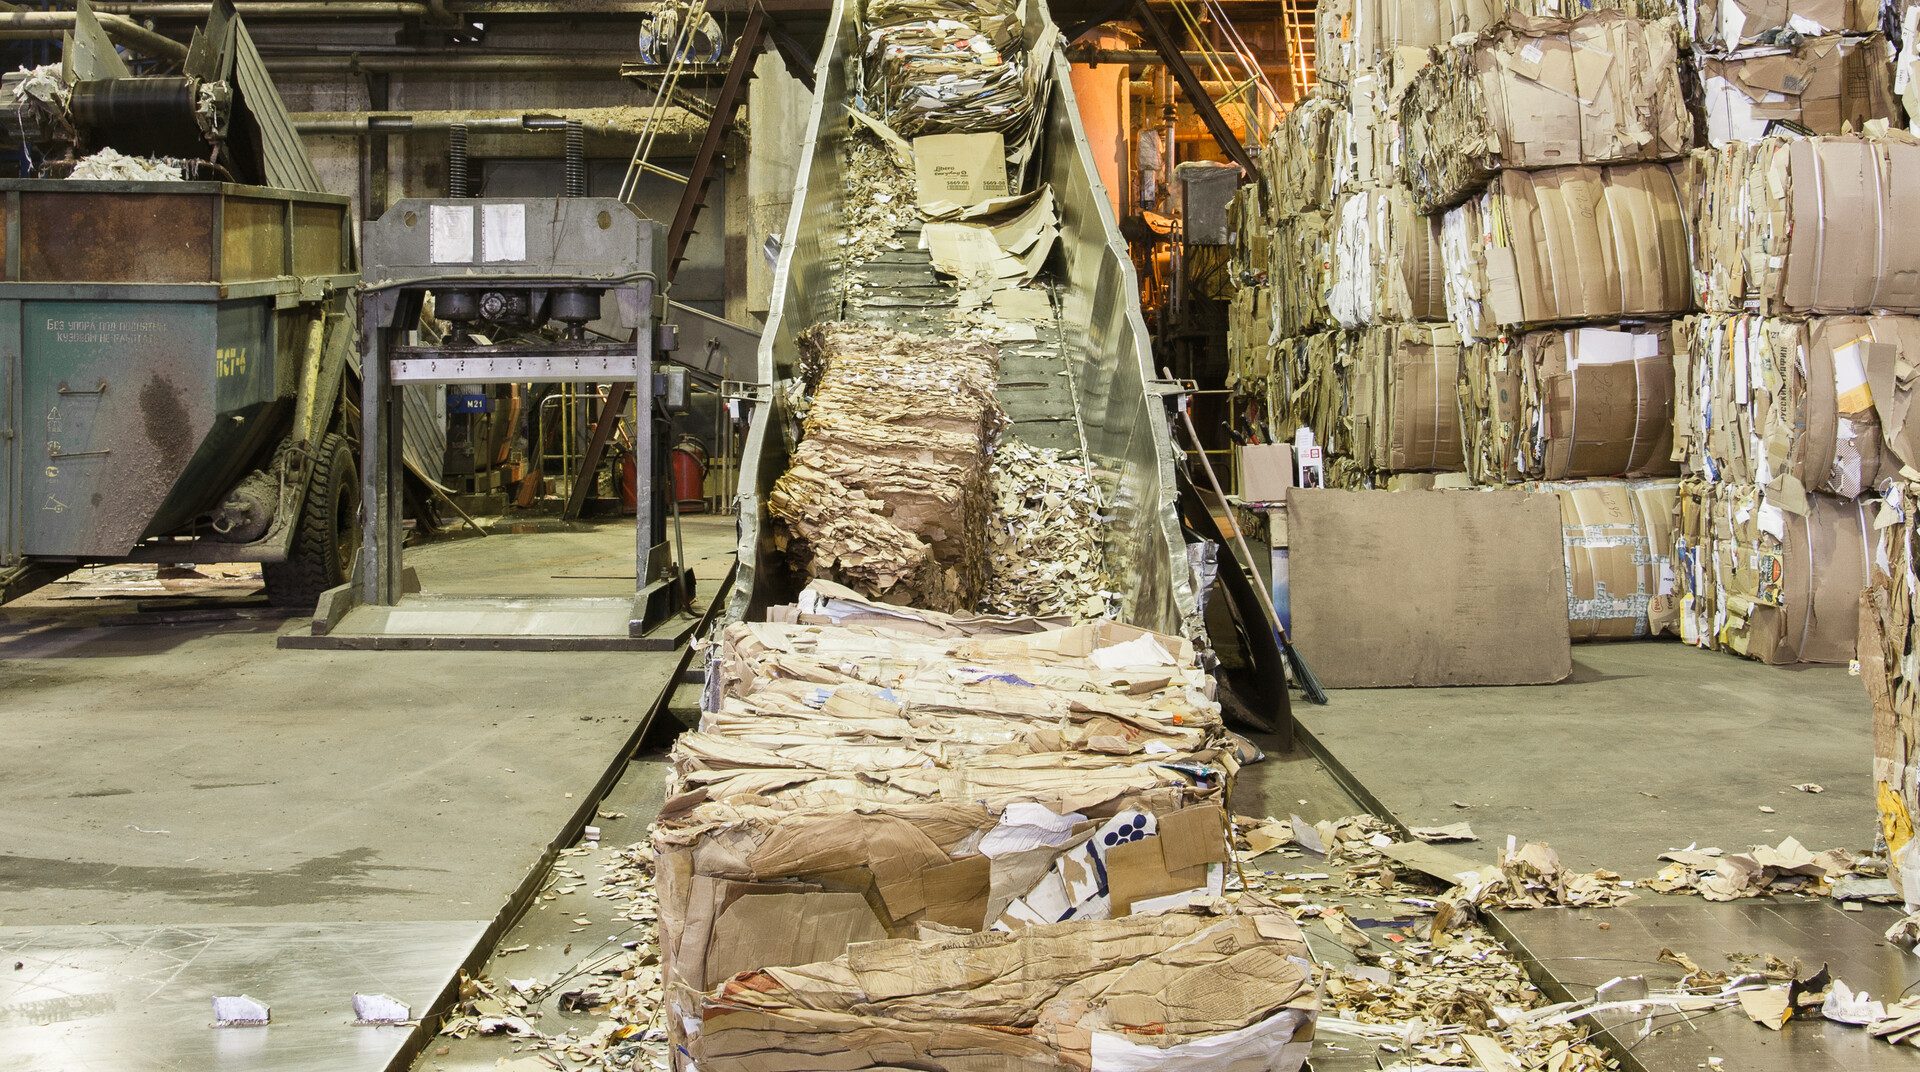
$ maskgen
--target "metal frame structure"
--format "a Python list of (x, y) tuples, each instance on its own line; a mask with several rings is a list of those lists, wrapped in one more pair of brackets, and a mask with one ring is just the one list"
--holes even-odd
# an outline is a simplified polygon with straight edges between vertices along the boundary
[[(365, 279), (360, 298), (363, 352), (362, 413), (363, 540), (354, 582), (316, 615), (315, 632), (322, 635), (353, 605), (398, 606), (410, 587), (401, 560), (403, 479), (401, 384), (646, 382), (653, 395), (657, 326), (665, 303), (658, 286), (665, 272), (662, 226), (617, 199), (573, 197), (508, 199), (405, 199), (365, 228)], [(443, 319), (457, 296), (479, 309), (505, 308), (522, 301), (524, 311), (470, 323), (514, 323), (536, 328), (542, 307), (564, 295), (593, 294), (596, 317), (600, 294), (612, 299), (620, 323), (633, 330), (627, 343), (587, 342), (583, 338), (500, 345), (454, 337), (432, 346), (407, 343), (431, 292)], [(649, 490), (638, 497), (635, 522), (636, 588), (627, 634), (640, 647), (670, 646), (674, 638), (647, 638), (657, 626), (680, 610), (686, 598), (678, 564), (671, 561)], [(653, 437), (635, 436), (636, 463), (642, 473), (653, 473)], [(569, 646), (544, 637), (541, 647)]]

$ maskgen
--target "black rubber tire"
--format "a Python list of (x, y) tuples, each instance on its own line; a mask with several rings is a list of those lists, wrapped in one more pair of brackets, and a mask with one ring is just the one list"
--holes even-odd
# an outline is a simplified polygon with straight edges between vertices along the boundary
[(262, 564), (268, 602), (283, 607), (314, 607), (323, 592), (347, 582), (360, 544), (359, 516), (361, 497), (358, 474), (350, 443), (338, 434), (326, 436), (315, 459), (315, 473), (305, 498), (287, 562)]

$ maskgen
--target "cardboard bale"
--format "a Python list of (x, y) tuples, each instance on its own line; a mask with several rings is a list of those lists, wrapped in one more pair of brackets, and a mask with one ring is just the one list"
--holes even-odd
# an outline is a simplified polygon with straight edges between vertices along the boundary
[(1317, 443), (1330, 450), (1345, 442), (1350, 430), (1343, 425), (1345, 397), (1350, 377), (1352, 332), (1320, 332), (1281, 339), (1272, 349), (1272, 370), (1265, 380), (1243, 385), (1242, 403), (1259, 414), (1259, 424), (1267, 441), (1291, 443), (1298, 427), (1312, 428)]
[(1372, 327), (1350, 336), (1354, 352), (1351, 390), (1345, 394), (1352, 410), (1344, 416), (1348, 433), (1340, 443), (1341, 450), (1371, 472), (1460, 471), (1464, 465), (1464, 447), (1460, 432), (1458, 395), (1461, 349), (1456, 332), (1448, 325), (1397, 324)]
[(1438, 221), (1417, 213), (1404, 187), (1387, 187), (1344, 194), (1335, 207), (1326, 307), (1341, 327), (1355, 328), (1377, 323), (1447, 319)]
[(1678, 632), (1679, 619), (1672, 554), (1673, 521), (1679, 480), (1597, 481), (1528, 485), (1533, 490), (1554, 493), (1560, 504), (1566, 570), (1569, 626), (1573, 641), (1628, 639)]
[(1330, 292), (1332, 219), (1326, 212), (1306, 211), (1282, 218), (1275, 228), (1272, 252), (1274, 260), (1268, 275), (1272, 287), (1277, 329), (1281, 336), (1305, 335), (1333, 326), (1334, 321), (1328, 303)]
[(770, 608), (767, 621), (728, 625), (711, 652), (700, 728), (675, 742), (672, 781), (654, 835), (670, 1031), (684, 1044), (696, 996), (736, 972), (832, 958), (856, 941), (908, 935), (924, 924), (970, 931), (1068, 919), (1089, 920), (1221, 894), (1230, 853), (1221, 792), (1238, 764), (1224, 734), (1212, 679), (1199, 669), (1192, 642), (1106, 620), (1067, 626), (1054, 619), (970, 617), (901, 608), (816, 580), (793, 606)]
[(1498, 337), (1503, 327), (1673, 316), (1691, 309), (1689, 240), (1682, 207), (1680, 178), (1671, 164), (1635, 164), (1610, 167), (1579, 166), (1531, 172), (1507, 170), (1494, 175), (1487, 192), (1446, 213), (1441, 231), (1449, 313), (1465, 342)]
[(1272, 181), (1277, 219), (1310, 209), (1324, 211), (1331, 207), (1331, 188), (1333, 169), (1332, 125), (1342, 109), (1339, 102), (1327, 97), (1310, 97), (1291, 108), (1276, 127), (1269, 143), (1267, 158), (1276, 169)]
[(1920, 0), (1906, 0), (1899, 6), (1898, 19), (1900, 44), (1894, 61), (1893, 90), (1899, 96), (1902, 107), (1908, 118), (1909, 130), (1920, 134), (1920, 102)]
[(1840, 316), (1793, 319), (1747, 314), (1708, 314), (1688, 320), (1678, 361), (1680, 402), (1677, 408), (1678, 445), (1691, 470), (1717, 481), (1741, 484), (1762, 483), (1771, 499), (1786, 507), (1803, 502), (1810, 491), (1852, 498), (1869, 493), (1920, 456), (1920, 426), (1910, 431), (1907, 418), (1913, 384), (1897, 370), (1920, 364), (1920, 319), (1896, 316)]
[(688, 1056), (705, 1072), (816, 1072), (820, 1069), (916, 1069), (951, 1072), (1081, 1069), (1296, 1072), (1307, 1058), (1319, 1007), (1317, 977), (1303, 933), (1285, 912), (1261, 902), (1234, 914), (1179, 912), (1160, 917), (1039, 926), (1012, 934), (960, 935), (930, 933), (922, 937), (857, 944), (832, 961), (742, 974), (703, 994), (697, 1012), (702, 1029)]
[(1505, 25), (1465, 45), (1443, 45), (1413, 79), (1400, 104), (1400, 174), (1419, 210), (1431, 213), (1455, 204), (1482, 188), (1490, 175), (1501, 169), (1666, 160), (1685, 155), (1692, 145), (1693, 124), (1684, 100), (1678, 25), (1670, 20), (1644, 21), (1610, 11), (1600, 11), (1569, 21), (1511, 16)]
[(1916, 571), (1915, 519), (1920, 516), (1920, 496), (1911, 482), (1904, 480), (1891, 485), (1884, 505), (1900, 519), (1877, 530), (1872, 584), (1861, 597), (1858, 648), (1861, 676), (1873, 709), (1874, 762), (1873, 777), (1878, 840), (1884, 843), (1893, 863), (1887, 874), (1908, 903), (1920, 902), (1920, 845), (1914, 838), (1915, 815), (1920, 815), (1920, 666), (1914, 647), (1920, 633), (1915, 627), (1915, 594), (1920, 591), (1920, 571)]
[(1420, 56), (1465, 34), (1477, 35), (1495, 27), (1502, 19), (1564, 18), (1595, 10), (1616, 11), (1642, 19), (1657, 19), (1677, 14), (1674, 0), (1429, 0), (1320, 0), (1315, 20), (1317, 75), (1323, 83), (1347, 87), (1356, 76), (1378, 70), (1396, 54)]
[(986, 450), (1002, 421), (996, 394), (998, 350), (989, 344), (899, 334), (860, 324), (821, 324), (800, 334), (802, 364), (812, 388), (800, 443), (768, 498), (769, 511), (780, 523), (777, 537), (804, 575), (838, 580), (871, 595), (943, 610), (972, 609), (978, 602), (987, 580), (986, 525), (988, 510)]
[(1683, 641), (1704, 648), (1727, 651), (1771, 664), (1846, 663), (1854, 657), (1859, 624), (1858, 603), (1870, 575), (1875, 507), (1868, 503), (1812, 493), (1792, 513), (1754, 484), (1683, 482), (1675, 538), (1675, 564), (1681, 597), (1681, 634)]
[(1694, 31), (1699, 44), (1707, 49), (1724, 50), (1779, 37), (1783, 30), (1810, 37), (1837, 33), (1860, 34), (1880, 28), (1880, 0), (1691, 0), (1695, 12)]
[(1315, 674), (1329, 688), (1551, 683), (1562, 680), (1572, 671), (1561, 512), (1553, 498), (1516, 491), (1355, 492), (1297, 488), (1289, 498), (1290, 575), (1293, 635), (1311, 658)]
[(1464, 352), (1461, 400), (1468, 469), (1479, 482), (1494, 484), (1534, 480), (1559, 481), (1599, 477), (1678, 475), (1673, 455), (1674, 383), (1674, 343), (1667, 323), (1651, 323), (1538, 331), (1474, 344)]
[(1875, 33), (1858, 39), (1839, 36), (1809, 37), (1789, 47), (1750, 48), (1724, 55), (1702, 54), (1698, 59), (1709, 145), (1764, 138), (1776, 122), (1792, 123), (1814, 135), (1838, 135), (1846, 129), (1860, 131), (1869, 120), (1886, 120), (1897, 126), (1905, 122), (1889, 62), (1893, 55), (1885, 36)]
[(1773, 138), (1696, 153), (1691, 179), (1695, 238), (1694, 273), (1703, 309), (1716, 312), (1757, 311), (1771, 314), (1872, 311), (1920, 315), (1920, 243), (1903, 240), (1907, 222), (1920, 217), (1920, 140), (1896, 131), (1884, 137)]
[(1389, 78), (1377, 71), (1354, 76), (1347, 90), (1345, 105), (1331, 122), (1329, 137), (1333, 144), (1333, 168), (1330, 180), (1330, 191), (1333, 195), (1390, 184), (1399, 181), (1393, 158), (1396, 147)]

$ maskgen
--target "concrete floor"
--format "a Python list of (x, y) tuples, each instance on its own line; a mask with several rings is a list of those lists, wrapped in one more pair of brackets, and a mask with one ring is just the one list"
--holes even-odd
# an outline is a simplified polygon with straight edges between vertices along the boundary
[[(58, 585), (0, 609), (0, 738), (8, 741), (8, 773), (0, 789), (0, 920), (8, 929), (73, 925), (491, 921), (618, 754), (676, 664), (674, 654), (280, 651), (275, 634), (304, 626), (302, 618), (252, 617), (145, 625), (129, 599), (73, 599)], [(471, 538), (427, 546), (407, 555), (427, 586), (484, 588), (487, 576), (512, 579), (512, 591), (578, 591), (579, 586), (634, 583), (567, 576), (631, 577), (631, 523), (606, 523), (571, 532)], [(710, 598), (734, 548), (732, 517), (686, 519), (688, 557)]]
[[(1874, 834), (1872, 717), (1864, 686), (1841, 667), (1776, 668), (1668, 641), (1576, 645), (1572, 678), (1562, 684), (1529, 687), (1335, 691), (1327, 706), (1295, 705), (1301, 724), (1402, 823), (1432, 825), (1469, 821), (1485, 846), (1509, 836), (1550, 842), (1566, 863), (1585, 869), (1601, 865), (1631, 877), (1653, 874), (1658, 853), (1693, 842), (1734, 851), (1795, 836), (1815, 852), (1832, 847), (1869, 848)], [(1799, 782), (1822, 785), (1819, 795), (1794, 790)]]

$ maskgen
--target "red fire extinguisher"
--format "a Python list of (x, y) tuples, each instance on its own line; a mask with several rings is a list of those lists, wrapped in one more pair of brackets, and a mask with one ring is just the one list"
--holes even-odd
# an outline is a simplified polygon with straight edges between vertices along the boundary
[(704, 444), (693, 434), (683, 434), (672, 449), (672, 468), (676, 496), (681, 512), (698, 512), (705, 510), (704, 482), (707, 456)]

